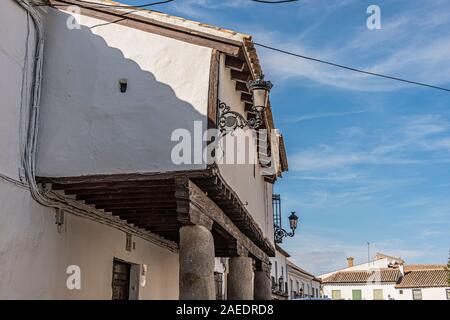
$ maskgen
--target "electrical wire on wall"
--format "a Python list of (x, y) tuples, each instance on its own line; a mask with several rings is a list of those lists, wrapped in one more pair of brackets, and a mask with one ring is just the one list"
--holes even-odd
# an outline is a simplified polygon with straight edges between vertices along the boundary
[(67, 211), (75, 215), (105, 224), (114, 227), (119, 230), (133, 234), (175, 252), (177, 251), (177, 244), (145, 230), (135, 228), (130, 226), (125, 222), (114, 219), (108, 215), (93, 208), (88, 205), (81, 203), (54, 192), (50, 189), (45, 187), (41, 190), (36, 181), (36, 155), (37, 141), (39, 129), (39, 119), (43, 65), (44, 39), (43, 24), (39, 13), (28, 0), (13, 0), (19, 5), (29, 14), (34, 25), (36, 37), (35, 41), (33, 65), (33, 75), (31, 91), (31, 101), (29, 101), (29, 114), (26, 132), (26, 136), (25, 149), (23, 153), (22, 164), (25, 171), (25, 177), (28, 185), (15, 180), (0, 174), (0, 179), (16, 184), (16, 185), (29, 188), (33, 199), (43, 206)]

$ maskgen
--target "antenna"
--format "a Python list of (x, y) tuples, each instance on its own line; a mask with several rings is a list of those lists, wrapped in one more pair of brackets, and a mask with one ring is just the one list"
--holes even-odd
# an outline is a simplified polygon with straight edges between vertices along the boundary
[(370, 264), (370, 242), (367, 242), (367, 251), (368, 263), (368, 267)]

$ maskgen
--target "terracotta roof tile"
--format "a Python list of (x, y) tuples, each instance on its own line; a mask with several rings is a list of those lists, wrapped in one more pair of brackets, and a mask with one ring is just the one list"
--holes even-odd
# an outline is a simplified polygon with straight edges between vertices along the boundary
[(447, 266), (442, 264), (416, 264), (406, 265), (405, 263), (404, 267), (404, 271), (407, 272), (411, 271), (430, 270), (447, 270)]
[(338, 283), (355, 283), (380, 282), (397, 282), (401, 275), (400, 271), (397, 269), (378, 269), (380, 270), (366, 271), (346, 271), (338, 272), (322, 280), (323, 284)]
[(406, 288), (441, 287), (450, 287), (448, 281), (450, 274), (450, 270), (429, 270), (411, 271), (405, 274), (401, 281), (396, 286), (396, 288)]

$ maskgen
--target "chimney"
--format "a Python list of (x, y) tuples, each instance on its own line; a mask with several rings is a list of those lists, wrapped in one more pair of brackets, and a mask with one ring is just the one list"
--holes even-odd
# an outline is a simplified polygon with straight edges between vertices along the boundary
[(353, 257), (349, 257), (347, 258), (348, 266), (349, 267), (353, 267), (354, 258)]
[(400, 266), (399, 264), (399, 270), (401, 274), (401, 276), (404, 276), (404, 267), (402, 263)]

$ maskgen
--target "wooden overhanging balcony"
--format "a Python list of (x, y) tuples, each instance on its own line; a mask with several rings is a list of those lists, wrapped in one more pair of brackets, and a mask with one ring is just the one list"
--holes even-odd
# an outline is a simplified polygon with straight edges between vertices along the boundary
[(220, 217), (214, 220), (212, 231), (215, 243), (216, 257), (232, 257), (235, 250), (237, 234), (242, 233), (247, 240), (247, 251), (264, 261), (267, 257), (276, 255), (273, 246), (264, 236), (262, 231), (234, 191), (227, 185), (216, 166), (211, 166), (207, 169), (203, 170), (179, 171), (160, 173), (145, 173), (83, 176), (79, 177), (60, 177), (56, 178), (42, 177), (38, 178), (39, 183), (49, 185), (53, 191), (63, 192), (79, 201), (118, 217), (129, 224), (160, 236), (175, 243), (179, 243), (179, 229), (184, 224), (189, 223), (187, 215), (198, 207), (210, 214), (216, 211)]

